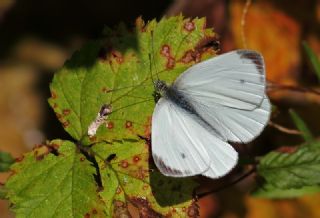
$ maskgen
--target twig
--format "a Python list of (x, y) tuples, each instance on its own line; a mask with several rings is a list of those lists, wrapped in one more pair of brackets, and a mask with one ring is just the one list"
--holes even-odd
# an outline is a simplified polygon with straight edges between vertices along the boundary
[(268, 124), (273, 127), (280, 131), (288, 134), (297, 135), (301, 135), (301, 132), (297, 130), (293, 129), (290, 129), (286, 127), (282, 126), (271, 121), (270, 120)]
[(256, 167), (254, 167), (246, 173), (241, 176), (235, 180), (230, 183), (209, 191), (203, 193), (197, 194), (196, 195), (197, 199), (199, 199), (211, 194), (219, 192), (239, 182), (246, 178), (252, 174), (256, 171)]
[(248, 10), (250, 6), (252, 1), (251, 0), (247, 0), (242, 12), (241, 23), (240, 22), (241, 28), (241, 36), (244, 49), (245, 48), (247, 48), (247, 44), (245, 34), (245, 30), (244, 32), (245, 28), (246, 16), (248, 12)]

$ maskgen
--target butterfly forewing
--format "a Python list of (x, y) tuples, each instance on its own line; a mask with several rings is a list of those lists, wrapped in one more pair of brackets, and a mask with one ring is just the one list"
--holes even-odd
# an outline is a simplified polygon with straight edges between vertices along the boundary
[(173, 85), (187, 96), (196, 99), (200, 102), (205, 102), (208, 104), (214, 104), (238, 109), (251, 110), (259, 106), (264, 98), (265, 88), (265, 75), (264, 62), (262, 56), (258, 53), (254, 51), (244, 50), (238, 50), (223, 54), (195, 65), (190, 68), (179, 77), (178, 78)]

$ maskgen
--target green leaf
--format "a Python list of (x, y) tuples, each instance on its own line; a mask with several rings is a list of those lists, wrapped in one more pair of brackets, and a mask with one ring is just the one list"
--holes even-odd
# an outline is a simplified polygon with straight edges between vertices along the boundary
[(306, 142), (310, 142), (314, 141), (314, 138), (311, 132), (303, 120), (295, 111), (291, 109), (290, 112), (291, 117), (295, 124), (302, 134), (302, 136), (305, 140)]
[(315, 53), (309, 46), (306, 42), (303, 42), (303, 46), (307, 54), (312, 65), (319, 80), (320, 80), (320, 62), (318, 57)]
[(6, 152), (0, 152), (0, 172), (5, 172), (9, 170), (10, 166), (14, 163), (15, 159), (11, 156), (12, 155)]
[(302, 196), (311, 194), (318, 193), (320, 192), (320, 186), (305, 186), (301, 188), (297, 189), (285, 189), (277, 188), (268, 183), (258, 187), (257, 189), (253, 191), (252, 195), (255, 197), (270, 198), (276, 199), (289, 198), (294, 198)]
[[(13, 209), (17, 217), (64, 217), (103, 217), (102, 203), (97, 194), (97, 186), (95, 182), (94, 175), (96, 171), (89, 161), (81, 154), (73, 143), (68, 141), (55, 140), (46, 145), (43, 145), (24, 155), (23, 161), (17, 163), (12, 166), (13, 175), (10, 177), (5, 186), (8, 192), (8, 197), (14, 205)], [(50, 153), (51, 151), (57, 149), (56, 152)]]
[(258, 174), (264, 178), (266, 182), (271, 185), (277, 189), (297, 189), (302, 188), (306, 186), (311, 186), (320, 185), (320, 149), (313, 147), (303, 146), (298, 149), (292, 153), (271, 152), (261, 159), (261, 161), (258, 167)]
[[(213, 49), (203, 48), (204, 44), (214, 37), (214, 33), (210, 30), (204, 28), (206, 19), (185, 19), (181, 16), (161, 19), (158, 23), (154, 20), (145, 24), (141, 19), (137, 20), (135, 30), (129, 32), (122, 26), (116, 31), (106, 30), (107, 39), (103, 41), (90, 43), (74, 55), (55, 76), (50, 87), (52, 95), (49, 102), (66, 130), (74, 139), (81, 140), (83, 144), (89, 144), (106, 140), (111, 141), (126, 138), (135, 138), (139, 135), (147, 136), (150, 132), (150, 121), (154, 105), (152, 77), (161, 79), (169, 83), (173, 82), (175, 78), (191, 65), (215, 54)], [(88, 127), (95, 119), (102, 105), (107, 103), (112, 105), (113, 113), (109, 116), (107, 125), (102, 125), (98, 130), (96, 136), (89, 139), (87, 135)], [(89, 63), (82, 64), (87, 58)]]
[[(111, 144), (101, 143), (94, 145), (94, 152), (101, 157), (98, 162), (104, 189), (100, 194), (106, 205), (105, 211), (108, 217), (118, 217), (119, 212), (128, 213), (127, 209), (130, 204), (137, 208), (141, 217), (160, 217), (164, 216), (181, 217), (194, 217), (198, 214), (198, 210), (197, 206), (192, 198), (193, 190), (197, 184), (191, 179), (177, 179), (164, 176), (156, 170), (155, 166), (150, 166), (149, 159), (149, 146), (140, 142), (133, 143), (124, 142)], [(110, 161), (105, 161), (106, 158)], [(114, 158), (109, 160), (112, 156)]]

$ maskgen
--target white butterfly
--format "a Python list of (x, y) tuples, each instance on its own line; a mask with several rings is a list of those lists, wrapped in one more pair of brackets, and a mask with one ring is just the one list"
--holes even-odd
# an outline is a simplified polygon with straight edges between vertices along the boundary
[(156, 166), (164, 175), (176, 177), (192, 176), (201, 174), (211, 178), (217, 178), (226, 174), (237, 164), (238, 154), (228, 142), (248, 143), (261, 133), (269, 119), (270, 111), (270, 104), (265, 92), (265, 70), (263, 58), (258, 52), (247, 50), (236, 50), (210, 59), (193, 66), (180, 75), (172, 85), (168, 86), (162, 81), (158, 80), (155, 84), (155, 88), (162, 96), (156, 105), (152, 118), (152, 153)]

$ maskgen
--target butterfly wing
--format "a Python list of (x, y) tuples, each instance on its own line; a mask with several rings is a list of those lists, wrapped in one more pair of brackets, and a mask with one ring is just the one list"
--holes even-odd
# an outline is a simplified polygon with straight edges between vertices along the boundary
[(173, 85), (180, 91), (199, 100), (201, 102), (240, 109), (251, 110), (259, 106), (264, 98), (265, 88), (265, 70), (263, 58), (260, 54), (254, 51), (246, 50), (238, 50), (220, 55), (195, 65), (191, 67), (181, 75), (177, 79)]
[(270, 111), (270, 104), (268, 99), (265, 95), (265, 85), (264, 66), (262, 56), (255, 52), (246, 50), (237, 50), (239, 51), (230, 52), (225, 55), (220, 55), (216, 62), (214, 57), (207, 62), (202, 62), (200, 66), (195, 67), (188, 70), (178, 78), (177, 82), (174, 83), (174, 87), (185, 96), (194, 107), (200, 116), (216, 129), (223, 140), (246, 143), (254, 139), (264, 128), (269, 119)]
[[(225, 155), (220, 155), (221, 151), (217, 151), (215, 157), (209, 156), (207, 149), (208, 146), (214, 147), (216, 143), (225, 144), (209, 130), (207, 129), (197, 121), (197, 117), (191, 114), (165, 98), (161, 98), (157, 104), (152, 119), (152, 154), (156, 165), (163, 174), (168, 176), (179, 177), (198, 175), (208, 170), (212, 162), (222, 164), (217, 175), (223, 175), (236, 165), (237, 158), (237, 154), (230, 145), (227, 144), (228, 148), (222, 151)], [(230, 158), (225, 158), (226, 155)]]

